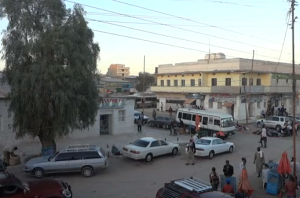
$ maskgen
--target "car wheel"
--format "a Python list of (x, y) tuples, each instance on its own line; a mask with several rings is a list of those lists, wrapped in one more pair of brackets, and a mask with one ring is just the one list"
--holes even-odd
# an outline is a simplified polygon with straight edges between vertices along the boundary
[(214, 156), (214, 151), (210, 151), (209, 155), (209, 159), (212, 159)]
[(35, 168), (33, 171), (33, 175), (37, 178), (43, 178), (45, 174), (45, 173), (44, 169), (40, 168)]
[(257, 125), (258, 128), (261, 128), (262, 126), (261, 122), (258, 122)]
[(83, 167), (81, 171), (81, 174), (85, 177), (92, 177), (94, 175), (94, 171), (92, 167)]
[(229, 151), (229, 153), (232, 153), (234, 149), (233, 146), (230, 146)]
[(277, 125), (276, 128), (277, 131), (281, 131), (281, 126), (279, 125)]
[(153, 155), (149, 153), (150, 154), (147, 154), (145, 158), (146, 162), (151, 162), (153, 157)]
[(174, 147), (176, 148), (173, 148), (172, 153), (173, 155), (177, 155), (178, 151), (178, 148)]

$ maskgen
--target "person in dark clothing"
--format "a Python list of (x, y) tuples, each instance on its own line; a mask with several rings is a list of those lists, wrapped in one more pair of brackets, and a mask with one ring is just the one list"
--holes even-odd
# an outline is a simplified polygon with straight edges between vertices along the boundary
[(184, 124), (181, 118), (180, 119), (180, 134), (183, 134), (184, 132)]
[(234, 173), (234, 169), (232, 165), (230, 165), (229, 160), (226, 160), (226, 164), (224, 165), (223, 170), (224, 176), (229, 177), (231, 177)]
[(212, 171), (209, 176), (210, 182), (213, 188), (213, 189), (217, 191), (218, 190), (219, 182), (219, 177), (217, 173), (216, 174), (216, 170), (214, 166), (212, 169)]
[(142, 128), (142, 126), (143, 120), (141, 116), (139, 116), (139, 119), (137, 121), (138, 128), (138, 132), (141, 132)]
[(194, 143), (193, 139), (190, 139), (190, 141), (186, 148), (186, 149), (188, 160), (186, 164), (187, 165), (189, 165), (191, 162), (191, 165), (194, 165), (195, 164), (195, 160), (194, 155), (196, 151), (195, 143)]

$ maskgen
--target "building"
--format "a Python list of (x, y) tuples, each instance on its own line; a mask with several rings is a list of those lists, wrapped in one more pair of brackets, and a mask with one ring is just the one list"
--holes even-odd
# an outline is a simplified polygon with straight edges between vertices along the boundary
[[(290, 114), (292, 111), (292, 66), (291, 64), (257, 60), (253, 60), (253, 68), (251, 59), (233, 58), (235, 59), (226, 59), (225, 54), (216, 54), (206, 55), (205, 59), (194, 62), (182, 63), (163, 65), (159, 65), (156, 71), (157, 81), (157, 86), (152, 86), (150, 90), (156, 93), (159, 101), (158, 110), (163, 106), (163, 110), (168, 109), (170, 105), (175, 109), (182, 105), (187, 106), (197, 105), (198, 106), (204, 106), (205, 109), (224, 112), (232, 114), (236, 120), (242, 120), (246, 119), (246, 109), (250, 117), (254, 117), (259, 116), (262, 110), (266, 111), (268, 106), (279, 107), (282, 103)], [(296, 65), (296, 74), (300, 74), (300, 68)], [(297, 113), (300, 112), (299, 100), (297, 102)], [(300, 84), (300, 79), (297, 75), (297, 84)], [(298, 86), (296, 91), (299, 92)], [(250, 104), (248, 110), (248, 102)]]
[(111, 64), (108, 69), (107, 76), (120, 78), (124, 79), (123, 78), (130, 75), (130, 67), (125, 67), (125, 65), (121, 64)]
[(103, 76), (102, 76), (99, 81), (95, 82), (100, 93), (103, 94), (108, 92), (119, 93), (126, 92), (130, 92), (131, 87), (131, 83), (128, 81), (122, 79), (109, 77)]
[[(114, 135), (121, 134), (130, 133), (134, 132), (134, 113), (135, 97), (131, 96), (117, 95), (116, 96), (112, 95), (109, 97), (99, 95), (99, 107), (95, 123), (87, 129), (83, 130), (75, 130), (70, 134), (66, 138), (76, 139), (86, 137), (99, 137), (99, 135)], [(0, 146), (2, 146), (7, 142), (13, 142), (17, 143), (21, 141), (39, 141), (36, 139), (32, 139), (28, 137), (18, 140), (15, 139), (15, 134), (12, 129), (12, 117), (8, 113), (9, 98), (8, 95), (10, 92), (10, 86), (5, 82), (0, 84)], [(3, 79), (2, 73), (0, 73), (0, 80)]]

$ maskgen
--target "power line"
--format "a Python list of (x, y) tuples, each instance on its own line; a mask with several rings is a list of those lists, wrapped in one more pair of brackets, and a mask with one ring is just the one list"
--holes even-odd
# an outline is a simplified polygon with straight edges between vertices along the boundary
[[(129, 15), (116, 12), (100, 8), (97, 7), (84, 4), (82, 4), (68, 0), (63, 0), (66, 2), (72, 3), (75, 4), (79, 4), (83, 6), (104, 11), (121, 15), (133, 18), (137, 18), (136, 19), (145, 21), (162, 25), (163, 26), (171, 27), (172, 28), (181, 30), (198, 34), (207, 36), (216, 38), (233, 42), (246, 45), (249, 46), (255, 47), (271, 51), (280, 52), (277, 50), (271, 49), (254, 45), (229, 39), (224, 38), (207, 34), (191, 30), (178, 27), (172, 26), (170, 25), (157, 22), (145, 19), (143, 19)], [(291, 53), (287, 53), (285, 54), (289, 54)], [(114, 1), (116, 0), (112, 0)]]

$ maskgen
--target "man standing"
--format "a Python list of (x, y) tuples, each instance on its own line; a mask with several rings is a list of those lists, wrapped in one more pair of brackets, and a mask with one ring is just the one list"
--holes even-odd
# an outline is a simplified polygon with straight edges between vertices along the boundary
[(266, 143), (267, 145), (267, 135), (265, 126), (263, 125), (261, 136), (261, 140), (260, 144), (261, 142), (261, 147), (267, 148), (265, 147), (267, 147)]
[(195, 161), (194, 156), (194, 154), (196, 151), (195, 143), (194, 143), (193, 139), (190, 139), (190, 141), (188, 145), (187, 146), (186, 150), (188, 157), (188, 162), (185, 164), (188, 165), (191, 163), (191, 165), (194, 165), (195, 162), (193, 161)]
[(183, 134), (184, 132), (184, 124), (181, 118), (179, 119), (180, 121), (180, 134)]
[(18, 148), (16, 146), (7, 144), (3, 149), (3, 152), (4, 162), (9, 165), (10, 156), (13, 156), (14, 154), (14, 150), (15, 152)]
[(171, 106), (170, 105), (169, 112), (171, 118), (172, 116), (172, 112), (173, 110)]
[(163, 102), (161, 102), (161, 111), (163, 111)]
[(296, 198), (296, 193), (295, 195), (296, 189), (297, 187), (293, 176), (291, 175), (290, 174), (289, 181), (288, 179), (285, 183), (285, 189), (287, 197), (288, 198)]
[(153, 109), (152, 116), (155, 121), (156, 118), (156, 111), (157, 110)]
[(257, 152), (255, 152), (254, 157), (254, 164), (256, 164), (256, 172), (259, 178), (260, 176), (261, 178), (263, 166), (265, 164), (265, 160), (263, 150), (262, 152), (259, 146), (257, 149)]
[(232, 165), (230, 165), (229, 160), (226, 160), (226, 163), (223, 168), (223, 172), (225, 177), (232, 177), (232, 176), (234, 173), (234, 169)]
[(137, 121), (138, 128), (138, 132), (141, 132), (142, 128), (143, 120), (141, 116), (139, 116), (139, 119)]

